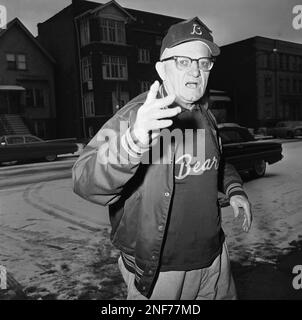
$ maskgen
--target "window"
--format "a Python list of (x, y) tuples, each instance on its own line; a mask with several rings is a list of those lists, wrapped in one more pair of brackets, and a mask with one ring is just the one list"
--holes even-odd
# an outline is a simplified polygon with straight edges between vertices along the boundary
[(138, 61), (140, 63), (150, 63), (150, 53), (148, 49), (144, 49), (140, 48), (139, 50)]
[(17, 69), (22, 70), (26, 70), (26, 56), (24, 54), (20, 54), (18, 55), (17, 56)]
[(142, 93), (149, 90), (151, 83), (148, 81), (140, 81), (140, 92), (142, 92)]
[(120, 43), (125, 43), (125, 26), (123, 21), (119, 21), (115, 20), (102, 18), (100, 21), (101, 35), (101, 40), (105, 42)]
[(92, 92), (90, 92), (84, 95), (84, 101), (85, 115), (89, 117), (90, 116), (95, 116), (94, 98), (94, 96)]
[(26, 89), (25, 98), (25, 103), (27, 107), (34, 107), (41, 108), (45, 107), (46, 103), (46, 98), (45, 100), (46, 93), (44, 89), (38, 88), (28, 88)]
[(87, 45), (90, 41), (90, 35), (89, 20), (87, 19), (83, 19), (80, 23), (80, 32), (81, 46)]
[(264, 80), (264, 95), (267, 96), (271, 96), (272, 94), (272, 79), (269, 77), (265, 77)]
[(127, 61), (125, 57), (115, 56), (108, 56), (104, 55), (102, 59), (102, 64), (103, 78), (106, 79), (121, 79), (126, 80), (128, 79), (127, 66)]
[(8, 69), (13, 70), (25, 70), (27, 69), (26, 62), (26, 56), (23, 54), (16, 54), (9, 53), (5, 55), (7, 56), (6, 57), (8, 68)]
[(6, 58), (8, 67), (8, 69), (13, 70), (11, 69), (16, 69), (16, 59), (14, 54), (6, 54)]
[(87, 56), (87, 57), (82, 58), (82, 72), (83, 82), (85, 82), (89, 80), (92, 80), (92, 73), (91, 60), (91, 56)]
[(117, 112), (120, 108), (126, 105), (129, 100), (129, 93), (125, 91), (113, 91), (112, 94), (112, 101), (113, 113)]
[(29, 143), (40, 142), (43, 141), (37, 137), (31, 136), (25, 136), (25, 143)]

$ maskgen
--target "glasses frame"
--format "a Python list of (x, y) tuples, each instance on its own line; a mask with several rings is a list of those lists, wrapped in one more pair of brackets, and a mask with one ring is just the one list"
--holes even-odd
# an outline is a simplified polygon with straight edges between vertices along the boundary
[[(198, 69), (206, 72), (210, 71), (213, 67), (214, 63), (216, 59), (213, 57), (201, 57), (197, 59), (194, 59), (187, 56), (178, 56), (175, 55), (170, 57), (159, 60), (162, 62), (163, 62), (171, 60), (174, 60), (176, 65), (177, 69), (181, 70), (181, 71), (190, 69), (192, 66), (192, 64), (195, 60), (197, 63)], [(189, 67), (185, 67), (182, 69), (179, 68), (177, 63), (177, 59), (179, 58), (186, 58), (190, 60), (190, 65)], [(205, 59), (206, 59), (211, 61), (212, 63), (211, 67), (207, 70), (205, 70), (199, 67), (199, 61)]]

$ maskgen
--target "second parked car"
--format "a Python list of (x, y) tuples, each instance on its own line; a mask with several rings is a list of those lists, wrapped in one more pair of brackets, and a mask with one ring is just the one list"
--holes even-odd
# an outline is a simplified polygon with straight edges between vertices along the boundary
[(239, 172), (243, 171), (247, 171), (254, 177), (262, 177), (266, 171), (266, 165), (275, 163), (279, 161), (283, 158), (282, 151), (282, 145), (278, 142), (256, 140), (247, 128), (234, 124), (228, 124), (219, 124), (218, 127), (223, 146), (224, 155), (227, 161), (234, 165)]
[(297, 136), (302, 136), (302, 121), (282, 121), (277, 123), (275, 127), (271, 128), (268, 130), (270, 135), (274, 137), (285, 138), (293, 138)]

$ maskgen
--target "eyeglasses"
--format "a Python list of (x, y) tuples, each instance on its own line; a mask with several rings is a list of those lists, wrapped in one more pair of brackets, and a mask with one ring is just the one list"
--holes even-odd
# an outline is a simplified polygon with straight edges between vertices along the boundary
[(202, 57), (198, 59), (193, 59), (189, 57), (183, 56), (172, 56), (161, 60), (161, 62), (167, 61), (170, 60), (174, 60), (177, 68), (182, 71), (182, 70), (186, 70), (191, 68), (193, 60), (194, 61), (198, 62), (197, 63), (198, 68), (203, 71), (210, 71), (212, 68), (214, 64), (215, 60), (215, 58), (211, 57)]

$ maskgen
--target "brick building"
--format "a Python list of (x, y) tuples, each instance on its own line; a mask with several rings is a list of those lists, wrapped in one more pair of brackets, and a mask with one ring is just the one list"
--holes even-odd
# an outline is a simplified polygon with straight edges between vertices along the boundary
[(38, 24), (38, 39), (56, 59), (57, 120), (60, 137), (72, 136), (83, 137), (89, 137), (96, 133), (103, 123), (114, 114), (116, 110), (138, 94), (147, 90), (152, 82), (157, 79), (157, 74), (154, 66), (159, 57), (161, 41), (170, 25), (180, 21), (181, 19), (140, 11), (121, 7), (117, 2), (113, 1), (103, 4), (87, 1), (73, 0), (70, 5), (43, 23)]
[(54, 83), (54, 69), (55, 61), (50, 55), (33, 36), (17, 17), (7, 24), (7, 28), (0, 30), (0, 126), (1, 134), (7, 134), (22, 133), (17, 130), (29, 131), (43, 138), (50, 138), (56, 135), (55, 129), (56, 125), (55, 120), (56, 115)]
[(229, 115), (229, 119), (238, 122), (243, 125), (250, 127), (268, 126), (273, 125), (280, 120), (302, 120), (302, 44), (295, 43), (267, 38), (257, 36), (221, 47), (221, 54), (218, 58), (212, 72), (210, 85), (226, 91), (233, 101), (233, 107), (227, 111)]

